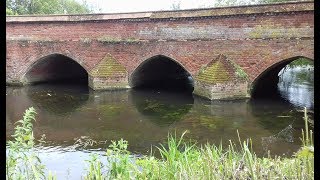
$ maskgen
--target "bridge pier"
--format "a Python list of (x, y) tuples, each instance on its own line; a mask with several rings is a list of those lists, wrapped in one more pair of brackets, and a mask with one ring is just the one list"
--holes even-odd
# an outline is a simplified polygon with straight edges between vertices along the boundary
[(233, 99), (239, 99), (250, 98), (250, 94), (248, 92), (248, 83), (246, 82), (231, 82), (214, 84), (210, 84), (204, 83), (200, 81), (195, 80), (194, 85), (194, 90), (193, 94), (212, 100)]
[(126, 89), (130, 88), (129, 83), (128, 85), (128, 80), (124, 78), (116, 78), (100, 77), (96, 77), (89, 75), (88, 78), (88, 85), (91, 89), (96, 90), (111, 90)]
[(107, 54), (104, 59), (102, 59), (96, 67), (91, 70), (88, 74), (88, 86), (94, 90), (106, 90), (125, 89), (130, 88), (128, 81), (128, 74), (124, 66), (121, 64), (116, 60), (109, 54)]
[(247, 81), (248, 76), (242, 69), (242, 68), (232, 61), (227, 59), (224, 55), (220, 54), (217, 58), (213, 60), (198, 72), (194, 79), (194, 94), (200, 96), (207, 98), (211, 100), (218, 99), (241, 99), (250, 97), (249, 91), (248, 80)]

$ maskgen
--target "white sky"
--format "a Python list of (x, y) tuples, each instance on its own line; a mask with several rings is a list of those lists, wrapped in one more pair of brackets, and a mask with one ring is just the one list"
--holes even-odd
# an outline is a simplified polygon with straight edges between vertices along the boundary
[[(149, 11), (164, 10), (168, 10), (172, 9), (172, 4), (178, 4), (180, 1), (180, 9), (200, 8), (213, 6), (216, 0), (86, 0), (90, 7), (91, 5), (95, 11), (96, 12), (106, 13), (123, 12), (128, 12)], [(82, 2), (82, 0), (78, 0), (76, 1)], [(102, 9), (99, 12), (98, 9)]]

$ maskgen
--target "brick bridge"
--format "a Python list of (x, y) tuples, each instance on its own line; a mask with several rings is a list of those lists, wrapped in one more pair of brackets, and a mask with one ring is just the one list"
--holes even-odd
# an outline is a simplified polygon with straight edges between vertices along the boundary
[(51, 80), (74, 78), (85, 78), (92, 89), (116, 89), (136, 87), (148, 82), (164, 81), (168, 79), (192, 77), (194, 86), (194, 94), (213, 99), (237, 98), (250, 97), (256, 89), (267, 89), (277, 83), (278, 79), (277, 73), (287, 64), (301, 56), (313, 60), (314, 56), (314, 2), (292, 2), (275, 4), (187, 10), (131, 13), (74, 15), (24, 16), (6, 16), (6, 80), (7, 84), (18, 84), (22, 85)]

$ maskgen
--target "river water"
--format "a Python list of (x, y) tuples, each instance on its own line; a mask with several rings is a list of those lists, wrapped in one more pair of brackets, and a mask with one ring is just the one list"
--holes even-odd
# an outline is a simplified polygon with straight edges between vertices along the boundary
[(301, 145), (299, 138), (304, 124), (301, 110), (305, 107), (313, 111), (314, 91), (313, 66), (304, 67), (288, 68), (281, 73), (278, 89), (279, 97), (272, 99), (259, 99), (228, 101), (208, 101), (188, 93), (168, 92), (161, 90), (135, 90), (111, 91), (93, 91), (84, 86), (61, 84), (46, 84), (22, 87), (6, 87), (6, 129), (7, 139), (10, 139), (16, 121), (22, 118), (23, 112), (29, 107), (33, 106), (37, 112), (36, 121), (34, 125), (34, 135), (39, 139), (43, 133), (46, 137), (46, 143), (36, 146), (42, 161), (48, 169), (56, 173), (58, 179), (79, 179), (84, 172), (86, 159), (93, 153), (104, 154), (106, 148), (112, 140), (118, 140), (122, 138), (129, 141), (129, 150), (135, 154), (146, 154), (150, 153), (151, 146), (166, 142), (168, 131), (180, 135), (188, 129), (187, 137), (201, 144), (208, 142), (217, 145), (221, 142), (227, 147), (229, 140), (238, 143), (237, 129), (239, 132), (241, 139), (252, 138), (254, 152), (263, 157), (269, 150), (272, 155), (291, 156)]

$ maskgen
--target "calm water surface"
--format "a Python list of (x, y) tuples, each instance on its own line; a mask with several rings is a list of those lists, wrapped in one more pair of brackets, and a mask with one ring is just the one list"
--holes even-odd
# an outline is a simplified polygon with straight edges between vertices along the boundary
[(21, 87), (6, 87), (6, 131), (8, 140), (13, 132), (14, 123), (22, 117), (23, 113), (28, 107), (33, 106), (38, 113), (34, 125), (34, 131), (36, 138), (40, 138), (42, 134), (46, 134), (46, 143), (36, 147), (42, 160), (46, 167), (57, 174), (58, 179), (79, 179), (84, 172), (86, 159), (93, 153), (104, 154), (105, 148), (109, 145), (111, 140), (118, 140), (122, 138), (129, 141), (129, 150), (136, 154), (148, 154), (151, 146), (166, 142), (168, 132), (176, 132), (180, 134), (188, 130), (187, 138), (191, 138), (199, 143), (228, 144), (229, 139), (238, 142), (237, 133), (238, 129), (242, 140), (252, 137), (254, 151), (260, 156), (266, 155), (268, 150), (274, 155), (289, 156), (299, 148), (301, 143), (299, 139), (304, 123), (302, 119), (303, 113), (298, 111), (306, 107), (313, 110), (313, 67), (288, 68), (282, 75), (278, 87), (279, 97), (275, 99), (259, 100), (219, 101), (208, 101), (187, 93), (144, 90), (102, 91), (94, 92), (86, 87), (75, 85), (40, 85)]

